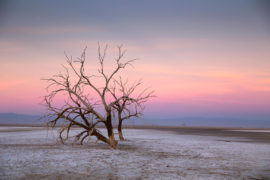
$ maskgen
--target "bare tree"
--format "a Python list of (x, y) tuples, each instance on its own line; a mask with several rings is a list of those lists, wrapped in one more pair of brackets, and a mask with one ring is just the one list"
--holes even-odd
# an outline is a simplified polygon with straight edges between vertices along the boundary
[[(53, 127), (62, 123), (59, 133), (60, 140), (64, 143), (69, 137), (70, 129), (73, 127), (80, 127), (82, 130), (75, 136), (75, 140), (80, 142), (81, 145), (87, 137), (95, 136), (97, 139), (109, 144), (112, 148), (116, 148), (117, 144), (114, 135), (112, 123), (112, 112), (117, 105), (121, 102), (129, 101), (134, 102), (124, 93), (120, 96), (112, 98), (108, 98), (112, 91), (109, 87), (112, 82), (116, 82), (113, 77), (121, 70), (132, 64), (135, 59), (124, 61), (123, 60), (126, 51), (122, 51), (122, 46), (118, 46), (118, 55), (115, 59), (115, 67), (111, 73), (105, 73), (104, 63), (108, 46), (102, 49), (98, 44), (98, 57), (99, 61), (98, 76), (94, 75), (87, 75), (85, 71), (86, 51), (86, 47), (84, 50), (80, 58), (73, 60), (73, 58), (66, 55), (67, 61), (67, 66), (63, 66), (65, 72), (57, 74), (47, 79), (45, 79), (48, 83), (47, 89), (48, 93), (44, 98), (44, 104), (47, 108), (47, 112), (45, 116), (49, 119), (47, 124)], [(107, 137), (98, 130), (99, 124), (103, 124), (106, 128), (107, 132)], [(100, 87), (95, 84), (93, 79), (98, 78), (100, 83), (103, 79), (104, 85)], [(60, 103), (56, 100), (61, 97), (65, 97), (65, 102)], [(127, 105), (124, 105), (124, 111), (129, 112)], [(93, 99), (94, 96), (99, 98), (97, 100)]]
[(123, 141), (124, 139), (122, 131), (122, 124), (124, 120), (129, 119), (133, 117), (139, 117), (144, 114), (142, 114), (144, 108), (143, 104), (150, 98), (155, 96), (153, 95), (154, 91), (150, 91), (146, 88), (141, 91), (136, 93), (136, 91), (142, 84), (141, 80), (137, 81), (130, 85), (128, 80), (127, 78), (124, 82), (120, 76), (119, 80), (115, 80), (114, 79), (113, 84), (109, 89), (109, 90), (115, 101), (113, 107), (117, 114), (118, 122), (118, 131), (119, 139)]

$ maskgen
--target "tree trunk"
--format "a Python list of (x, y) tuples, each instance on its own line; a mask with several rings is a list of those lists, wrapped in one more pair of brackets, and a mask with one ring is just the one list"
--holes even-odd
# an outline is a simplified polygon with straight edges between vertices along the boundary
[(123, 136), (122, 129), (122, 121), (123, 120), (119, 119), (118, 129), (118, 133), (120, 141), (124, 141), (125, 140)]
[(109, 134), (109, 136), (110, 146), (114, 149), (116, 149), (117, 145), (117, 141), (115, 139), (113, 131), (110, 136)]
[(109, 112), (107, 112), (107, 117), (106, 126), (108, 134), (109, 139), (109, 143), (112, 148), (115, 149), (117, 145), (117, 141), (115, 139), (113, 129), (112, 122), (111, 113)]
[(94, 130), (93, 135), (97, 137), (97, 139), (102, 141), (110, 145), (110, 143), (109, 139), (104, 136), (96, 131), (95, 132)]

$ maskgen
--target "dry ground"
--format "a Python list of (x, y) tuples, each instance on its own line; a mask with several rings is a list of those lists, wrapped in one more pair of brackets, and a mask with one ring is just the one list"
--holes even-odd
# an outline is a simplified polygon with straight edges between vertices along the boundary
[[(67, 145), (60, 144), (57, 140), (57, 132), (54, 130), (48, 130), (38, 127), (34, 128), (24, 127), (0, 127), (0, 179), (111, 179), (220, 179), (270, 179), (270, 144), (266, 141), (259, 141), (243, 135), (240, 136), (220, 135), (218, 131), (214, 135), (212, 132), (207, 134), (206, 130), (202, 133), (177, 130), (129, 129), (124, 131), (127, 141), (119, 143), (118, 149), (113, 150), (101, 142), (94, 144), (94, 139), (82, 146), (74, 144), (70, 140)], [(229, 133), (238, 134), (243, 131), (235, 131)]]

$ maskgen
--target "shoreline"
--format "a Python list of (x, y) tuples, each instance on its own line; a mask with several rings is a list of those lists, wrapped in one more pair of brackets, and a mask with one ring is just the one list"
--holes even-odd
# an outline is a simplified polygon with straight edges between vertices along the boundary
[[(265, 143), (270, 144), (270, 128), (236, 128), (214, 127), (186, 127), (164, 126), (126, 126), (122, 128), (125, 129), (136, 129), (140, 130), (140, 129), (144, 130), (149, 129), (149, 130), (168, 131), (181, 135), (186, 135), (207, 136), (218, 137), (227, 138), (223, 141), (230, 142), (242, 142), (261, 143)], [(0, 133), (15, 132), (29, 131), (44, 130), (48, 129), (48, 127), (43, 125), (17, 125), (19, 124), (13, 125), (15, 124), (11, 125), (6, 124), (4, 125), (0, 124)], [(99, 127), (102, 128), (104, 127)]]
[[(214, 129), (225, 130), (223, 129), (230, 130), (269, 130), (270, 132), (270, 127), (240, 127), (222, 126), (171, 126), (153, 125), (123, 125), (123, 128), (130, 129)], [(0, 122), (0, 127), (8, 127), (6, 126), (13, 127), (47, 127), (47, 125), (45, 124), (6, 124), (1, 124)], [(61, 127), (60, 125), (56, 125), (55, 127)], [(101, 128), (102, 128), (102, 126), (98, 127)], [(116, 128), (116, 126), (113, 127)]]

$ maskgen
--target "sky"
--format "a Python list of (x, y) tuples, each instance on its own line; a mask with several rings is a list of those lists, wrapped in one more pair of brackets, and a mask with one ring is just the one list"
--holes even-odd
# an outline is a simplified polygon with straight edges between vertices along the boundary
[(45, 92), (46, 83), (40, 79), (50, 77), (59, 72), (62, 68), (61, 64), (65, 64), (65, 53), (74, 57), (78, 57), (86, 45), (89, 64), (89, 71), (95, 71), (97, 63), (97, 44), (109, 44), (109, 60), (116, 54), (116, 46), (122, 44), (127, 51), (126, 58), (140, 58), (134, 64), (134, 68), (128, 68), (121, 75), (135, 79), (142, 79), (145, 86), (155, 90), (156, 97), (147, 103), (144, 116), (154, 119), (174, 119), (180, 117), (187, 117), (228, 118), (242, 121), (248, 119), (254, 122), (267, 121), (270, 125), (270, 2), (266, 0), (228, 0), (224, 1), (210, 0), (139, 0), (135, 1), (123, 0), (108, 1), (104, 0), (83, 1), (59, 0), (55, 1), (27, 0), (18, 1), (12, 0), (0, 0), (0, 113), (9, 112), (28, 114), (39, 114), (44, 112), (44, 108), (40, 104)]

